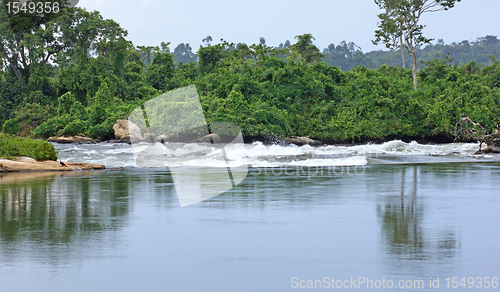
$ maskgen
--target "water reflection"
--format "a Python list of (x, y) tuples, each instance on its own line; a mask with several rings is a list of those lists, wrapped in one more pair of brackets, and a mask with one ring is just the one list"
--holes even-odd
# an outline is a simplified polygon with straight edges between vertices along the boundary
[[(32, 174), (28, 177), (12, 175), (0, 176), (0, 276), (0, 286), (6, 291), (67, 291), (76, 286), (82, 291), (233, 291), (242, 284), (249, 291), (273, 290), (281, 291), (289, 287), (290, 277), (296, 275), (304, 279), (333, 275), (339, 279), (362, 276), (372, 279), (427, 279), (432, 276), (453, 277), (467, 271), (471, 274), (490, 276), (498, 271), (499, 226), (492, 223), (500, 220), (500, 197), (493, 182), (500, 174), (498, 166), (456, 165), (451, 166), (401, 165), (367, 166), (363, 175), (337, 175), (320, 170), (309, 173), (300, 168), (283, 173), (276, 169), (253, 169), (242, 183), (224, 194), (185, 208), (180, 208), (171, 172), (137, 169), (67, 174)], [(181, 181), (195, 195), (200, 186), (189, 182), (196, 177), (199, 182), (218, 173), (204, 175), (187, 171)]]
[(48, 257), (54, 257), (66, 248), (80, 248), (87, 243), (96, 244), (104, 237), (104, 233), (115, 230), (123, 226), (124, 219), (130, 211), (129, 198), (129, 183), (124, 176), (105, 176), (104, 180), (101, 172), (76, 172), (74, 173), (19, 173), (5, 174), (0, 177), (0, 246), (6, 257), (14, 257), (19, 249), (38, 250), (58, 248), (54, 255), (49, 253)]
[[(394, 255), (401, 259), (408, 259), (427, 260), (431, 258), (447, 258), (455, 256), (460, 247), (460, 242), (456, 234), (453, 230), (433, 230), (433, 225), (426, 226), (424, 222), (425, 214), (425, 204), (422, 199), (417, 195), (418, 189), (418, 167), (413, 165), (411, 175), (406, 174), (408, 167), (402, 168), (401, 175), (401, 188), (400, 195), (392, 195), (384, 196), (385, 202), (377, 204), (377, 216), (381, 223), (382, 235), (386, 246), (385, 251), (389, 254)], [(411, 188), (408, 187), (410, 180)]]

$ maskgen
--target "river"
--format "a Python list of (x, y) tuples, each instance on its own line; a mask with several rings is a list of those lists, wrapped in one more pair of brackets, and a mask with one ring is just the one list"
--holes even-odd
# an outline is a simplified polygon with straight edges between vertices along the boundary
[[(55, 145), (63, 161), (102, 163), (115, 170), (63, 173), (5, 174), (0, 177), (0, 291), (293, 291), (304, 287), (382, 290), (391, 285), (395, 291), (449, 290), (455, 285), (459, 288), (495, 291), (500, 277), (500, 195), (498, 181), (500, 174), (500, 157), (493, 155), (473, 156), (478, 144), (454, 144), (428, 145), (391, 141), (386, 143), (348, 146), (299, 147), (261, 144), (233, 145), (225, 151), (231, 164), (246, 163), (249, 171), (240, 183), (219, 195), (185, 207), (180, 206), (176, 190), (181, 188), (173, 173), (175, 168), (137, 168), (131, 146), (126, 144)], [(215, 166), (213, 154), (200, 154), (182, 173), (185, 185), (192, 187), (206, 176), (227, 175), (228, 168)]]

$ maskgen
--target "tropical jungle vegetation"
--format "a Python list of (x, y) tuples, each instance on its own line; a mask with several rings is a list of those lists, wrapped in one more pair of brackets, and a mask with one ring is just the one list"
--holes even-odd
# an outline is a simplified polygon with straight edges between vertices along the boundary
[(98, 11), (91, 12), (81, 8), (62, 8), (57, 14), (37, 15), (23, 12), (11, 15), (0, 4), (0, 75), (0, 126), (4, 134), (45, 138), (56, 135), (85, 135), (103, 140), (114, 138), (112, 127), (117, 119), (123, 119), (144, 102), (173, 89), (195, 84), (208, 122), (231, 122), (240, 126), (245, 136), (308, 136), (327, 142), (351, 142), (422, 138), (437, 141), (453, 141), (456, 124), (464, 114), (491, 132), (500, 122), (500, 45), (496, 36), (485, 36), (476, 41), (445, 44), (443, 40), (414, 48), (419, 61), (418, 87), (415, 91), (411, 69), (402, 68), (401, 51), (377, 51), (364, 53), (353, 43), (342, 42), (336, 46), (332, 44), (322, 51), (314, 45), (314, 37), (310, 34), (301, 35), (276, 47), (268, 46), (262, 37), (257, 44), (231, 43), (222, 40), (215, 44), (209, 35), (195, 54), (189, 44), (179, 44), (172, 52), (168, 42), (153, 47), (133, 45), (127, 38), (127, 31), (113, 20), (104, 19)]

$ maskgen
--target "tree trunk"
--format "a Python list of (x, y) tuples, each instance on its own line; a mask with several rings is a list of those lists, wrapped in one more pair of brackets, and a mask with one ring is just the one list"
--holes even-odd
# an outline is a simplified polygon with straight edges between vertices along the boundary
[(405, 58), (404, 51), (403, 38), (401, 34), (400, 39), (400, 45), (402, 57), (403, 68), (405, 69), (406, 68), (405, 65)]
[(412, 76), (413, 78), (414, 90), (417, 90), (417, 74), (416, 76), (417, 68), (417, 63), (415, 51), (413, 50), (410, 54), (411, 58), (412, 56), (413, 64)]
[(26, 84), (25, 82), (20, 75), (16, 67), (13, 62), (12, 62), (9, 60), (10, 65), (17, 79), (23, 82), (24, 86)]

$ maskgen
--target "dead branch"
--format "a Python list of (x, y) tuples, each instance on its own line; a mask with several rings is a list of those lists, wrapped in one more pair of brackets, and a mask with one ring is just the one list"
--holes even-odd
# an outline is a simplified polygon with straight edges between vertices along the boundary
[[(497, 128), (494, 134), (488, 134), (484, 128), (480, 123), (473, 122), (469, 117), (463, 115), (462, 117), (456, 125), (456, 137), (454, 142), (467, 141), (473, 141), (480, 142), (479, 150), (474, 154), (500, 153), (500, 129), (498, 124)], [(484, 143), (488, 146), (482, 150), (482, 145)], [(477, 133), (480, 129), (481, 134)], [(468, 127), (470, 123), (472, 126)]]

